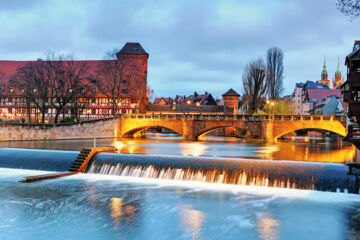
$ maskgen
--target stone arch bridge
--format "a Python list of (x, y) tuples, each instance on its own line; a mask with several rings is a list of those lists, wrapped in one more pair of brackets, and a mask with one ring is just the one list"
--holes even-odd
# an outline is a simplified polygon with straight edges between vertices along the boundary
[(230, 127), (241, 129), (251, 132), (252, 135), (266, 141), (275, 141), (280, 137), (288, 133), (298, 130), (316, 130), (333, 132), (343, 137), (347, 136), (346, 123), (346, 116), (309, 115), (231, 115), (209, 114), (123, 114), (118, 122), (114, 134), (118, 137), (133, 137), (147, 129), (153, 127), (163, 127), (171, 130), (177, 133), (187, 140), (196, 140), (203, 135), (216, 129)]
[(86, 138), (129, 137), (134, 137), (149, 128), (154, 127), (162, 127), (167, 128), (181, 135), (183, 139), (196, 140), (203, 135), (216, 129), (230, 127), (246, 130), (254, 136), (266, 141), (273, 141), (287, 133), (299, 130), (316, 130), (332, 132), (344, 137), (347, 136), (346, 123), (346, 116), (342, 116), (278, 115), (231, 115), (209, 114), (125, 114), (117, 118), (113, 118), (69, 124), (28, 124), (0, 123), (0, 141), (25, 140), (47, 140), (70, 139)]

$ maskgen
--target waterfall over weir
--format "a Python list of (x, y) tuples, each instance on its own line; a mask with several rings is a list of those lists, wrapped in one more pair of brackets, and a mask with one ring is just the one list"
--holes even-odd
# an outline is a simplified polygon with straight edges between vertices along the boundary
[[(172, 156), (162, 155), (151, 155), (108, 153), (99, 153), (92, 159), (87, 168), (86, 173), (123, 176), (130, 177), (168, 180), (191, 181), (226, 184), (303, 189), (309, 189), (325, 191), (357, 193), (358, 191), (354, 176), (347, 175), (348, 171), (348, 167), (343, 164), (331, 163), (321, 163), (286, 161), (277, 161), (203, 157)], [(62, 172), (68, 171), (70, 167), (80, 152), (73, 151), (43, 150), (0, 148), (0, 168), (7, 168), (40, 170)]]
[(217, 158), (197, 157), (171, 156), (137, 155), (110, 153), (102, 153), (95, 156), (88, 166), (87, 173), (143, 178), (204, 182), (241, 185), (303, 189), (310, 189), (324, 191), (336, 191), (356, 193), (357, 191), (354, 177), (347, 175), (348, 169), (344, 164), (280, 161), (254, 160), (245, 160)]

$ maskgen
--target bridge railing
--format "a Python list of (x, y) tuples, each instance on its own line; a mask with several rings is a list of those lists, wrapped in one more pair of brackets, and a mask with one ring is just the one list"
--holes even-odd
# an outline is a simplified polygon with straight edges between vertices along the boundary
[(168, 120), (207, 120), (230, 121), (242, 120), (255, 121), (335, 121), (346, 122), (346, 115), (231, 115), (209, 114), (188, 114), (184, 113), (182, 114), (122, 114), (120, 118), (127, 119), (142, 119), (147, 120), (151, 119)]

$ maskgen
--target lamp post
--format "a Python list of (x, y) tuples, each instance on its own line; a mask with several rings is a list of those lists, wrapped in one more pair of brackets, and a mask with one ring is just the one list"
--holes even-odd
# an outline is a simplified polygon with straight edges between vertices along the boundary
[(273, 108), (274, 102), (271, 102), (271, 114), (273, 114)]
[(267, 115), (269, 115), (269, 107), (270, 101), (268, 100), (266, 100), (267, 110)]

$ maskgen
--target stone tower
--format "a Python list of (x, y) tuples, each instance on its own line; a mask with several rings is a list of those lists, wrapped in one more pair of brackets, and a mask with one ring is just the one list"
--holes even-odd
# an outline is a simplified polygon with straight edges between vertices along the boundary
[(147, 99), (147, 63), (149, 55), (138, 42), (127, 42), (121, 50), (117, 54), (118, 61), (124, 60), (125, 65), (120, 65), (122, 69), (121, 74), (125, 78), (122, 81), (127, 89), (121, 89), (122, 93), (131, 98), (131, 103), (137, 105), (137, 109), (142, 113), (146, 111)]
[(330, 80), (328, 80), (328, 74), (326, 66), (326, 60), (324, 57), (324, 62), (323, 69), (321, 73), (321, 80), (319, 82), (326, 85), (328, 87), (330, 87)]
[(340, 67), (339, 56), (338, 58), (338, 62), (337, 69), (335, 73), (335, 79), (333, 81), (333, 89), (337, 89), (339, 87), (343, 84), (342, 74), (341, 73)]
[[(240, 95), (235, 91), (231, 88), (230, 88), (227, 92), (222, 95), (223, 96), (224, 108), (224, 112), (227, 113), (238, 114), (238, 104)], [(230, 108), (233, 111), (231, 112), (230, 113)]]

